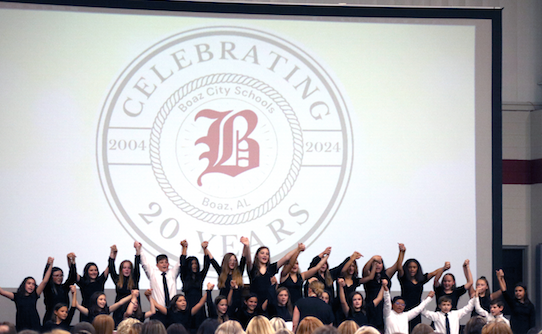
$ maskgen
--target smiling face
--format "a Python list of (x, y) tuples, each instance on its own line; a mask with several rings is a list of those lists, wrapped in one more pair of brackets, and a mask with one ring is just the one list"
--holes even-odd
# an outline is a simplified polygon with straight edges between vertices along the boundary
[(169, 263), (167, 259), (160, 259), (162, 260), (158, 261), (156, 265), (158, 269), (162, 272), (167, 272), (169, 267)]
[(66, 320), (66, 319), (68, 315), (68, 308), (65, 306), (63, 306), (59, 308), (60, 309), (54, 311), (54, 313), (57, 318), (57, 320), (62, 321)]
[(254, 312), (257, 306), (258, 300), (257, 302), (257, 297), (252, 297), (245, 301), (247, 308), (247, 309), (250, 313)]
[(52, 272), (52, 276), (53, 282), (54, 284), (61, 285), (63, 280), (63, 271), (61, 270), (56, 270)]
[(392, 305), (392, 309), (397, 313), (403, 313), (403, 312), (405, 308), (405, 301), (402, 299), (397, 299)]
[(221, 315), (223, 315), (227, 313), (228, 308), (228, 304), (227, 299), (222, 299), (217, 305), (217, 312)]
[(88, 275), (91, 280), (95, 280), (98, 276), (98, 268), (95, 266), (93, 265), (88, 268)]
[(442, 281), (443, 288), (447, 291), (452, 290), (454, 285), (455, 285), (455, 281), (451, 275), (447, 274), (448, 275), (445, 275)]
[(375, 263), (375, 270), (377, 273), (381, 273), (383, 269), (383, 263), (381, 259), (378, 259), (374, 261)]
[(354, 275), (354, 274), (357, 270), (357, 266), (355, 262), (351, 264), (348, 269), (348, 274), (350, 275)]
[(132, 271), (132, 265), (130, 261), (123, 261), (121, 264), (121, 271), (123, 275), (123, 276), (128, 277), (131, 275)]
[(299, 264), (296, 260), (296, 262), (292, 268), (291, 271), (291, 273), (296, 274), (298, 273), (299, 269)]
[(269, 261), (269, 251), (267, 248), (263, 248), (257, 253), (257, 257), (260, 263), (263, 264), (267, 264)]
[(354, 311), (360, 311), (362, 307), (363, 301), (362, 297), (360, 294), (356, 293), (352, 298), (352, 306), (354, 309)]
[(101, 294), (97, 299), (97, 306), (102, 309), (105, 308), (105, 307), (107, 303), (105, 294)]
[(185, 297), (183, 296), (181, 296), (177, 299), (176, 304), (177, 309), (182, 311), (186, 310), (187, 306), (187, 302)]

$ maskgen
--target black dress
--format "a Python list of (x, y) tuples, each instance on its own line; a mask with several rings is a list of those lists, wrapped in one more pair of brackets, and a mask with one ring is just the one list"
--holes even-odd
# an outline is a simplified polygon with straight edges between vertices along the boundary
[(290, 296), (290, 300), (293, 305), (295, 305), (298, 300), (302, 298), (303, 298), (303, 280), (302, 276), (298, 272), (297, 276), (297, 280), (295, 283), (289, 274), (285, 281), (278, 286), (282, 287), (286, 287), (288, 290)]
[(502, 293), (505, 300), (509, 306), (511, 310), (511, 317), (510, 322), (511, 328), (514, 334), (526, 334), (531, 328), (535, 327), (536, 323), (536, 318), (534, 305), (529, 301), (522, 303), (518, 300), (510, 296), (507, 291)]
[[(335, 302), (336, 298), (333, 283), (335, 281), (338, 279), (344, 266), (349, 260), (351, 258), (346, 258), (342, 263), (335, 267), (329, 270), (333, 282), (329, 285), (327, 283), (324, 277), (317, 273), (310, 278), (314, 277), (324, 284), (324, 290), (329, 293), (330, 298), (330, 302), (329, 300), (330, 305), (334, 305), (335, 307), (340, 304), (337, 302)], [(314, 267), (320, 262), (321, 258), (319, 256), (315, 256), (311, 262), (309, 269)], [(308, 295), (308, 278), (304, 286), (304, 296), (307, 297)]]
[[(188, 305), (191, 308), (201, 300), (203, 293), (202, 286), (210, 266), (210, 261), (209, 256), (205, 255), (204, 258), (204, 265), (202, 270), (198, 272), (193, 272), (191, 266), (192, 261), (196, 257), (186, 257), (186, 255), (181, 255), (180, 260), (181, 261), (180, 274), (183, 285), (182, 291), (184, 292)], [(206, 318), (205, 308), (203, 306), (191, 319), (192, 322), (187, 326), (185, 325), (186, 328), (195, 332)]]
[[(128, 278), (124, 276), (123, 286), (119, 288), (118, 284), (120, 277), (116, 270), (115, 265), (115, 260), (111, 258), (109, 260), (109, 271), (112, 279), (115, 285), (116, 294), (115, 303), (119, 301), (123, 298), (131, 295), (131, 291), (128, 287)], [(132, 289), (139, 289), (140, 271), (140, 256), (136, 255), (135, 257), (131, 275), (134, 282), (134, 286)], [(124, 315), (128, 306), (128, 302), (118, 308), (113, 312), (113, 318), (115, 322), (115, 328), (124, 319)], [(138, 297), (138, 302), (140, 306), (140, 300)]]
[(41, 327), (40, 318), (37, 309), (37, 301), (40, 297), (34, 290), (30, 295), (26, 296), (25, 294), (14, 293), (13, 301), (15, 302), (16, 308), (16, 328), (18, 332), (25, 329), (35, 330), (36, 331), (41, 332)]
[[(423, 280), (415, 284), (411, 280), (407, 278), (406, 273), (399, 277), (399, 281), (401, 288), (401, 296), (405, 302), (405, 307), (404, 311), (408, 311), (420, 304), (423, 292), (423, 286), (429, 281), (427, 273), (423, 275)], [(413, 327), (420, 323), (421, 323), (421, 313), (409, 322), (409, 327), (411, 332)]]
[[(276, 285), (271, 285), (268, 290), (268, 297), (267, 314), (269, 318), (278, 317), (282, 318), (286, 322), (292, 321), (292, 315), (289, 310), (287, 305), (283, 306), (278, 305), (278, 301), (276, 289)], [(290, 298), (290, 303), (292, 302)]]
[[(70, 289), (69, 287), (75, 283), (77, 276), (75, 264), (71, 264), (70, 266), (68, 278), (64, 283), (60, 284), (55, 284), (51, 278), (43, 290), (44, 298), (44, 302), (46, 310), (43, 320), (44, 325), (48, 321), (52, 319), (53, 314), (55, 305), (61, 303), (70, 306), (69, 297)], [(47, 264), (44, 273), (48, 270), (50, 264)]]
[(371, 303), (374, 306), (368, 308), (368, 319), (370, 324), (376, 328), (382, 331), (384, 329), (383, 308), (383, 300), (376, 306), (373, 302), (377, 297), (382, 287), (382, 280), (385, 279), (388, 281), (388, 288), (391, 288), (391, 281), (384, 270), (382, 272), (376, 273), (373, 279), (364, 284), (364, 288), (366, 292), (366, 302), (367, 304)]
[[(220, 288), (219, 286), (219, 294), (227, 297), (231, 288), (231, 284), (232, 276), (231, 274), (228, 274), (227, 278), (224, 284), (224, 287)], [(219, 276), (220, 276), (221, 272), (222, 272), (222, 268), (214, 258), (210, 260), (211, 265), (212, 265)], [(246, 258), (242, 257), (240, 262), (238, 266), (241, 276), (243, 275), (246, 264)]]
[(299, 324), (306, 316), (313, 316), (319, 319), (325, 325), (332, 324), (334, 321), (334, 317), (333, 312), (331, 306), (325, 303), (324, 301), (317, 297), (309, 297), (301, 299), (297, 302), (296, 306), (300, 314), (299, 319)]
[(71, 307), (68, 312), (67, 318), (60, 323), (61, 324), (56, 324), (56, 321), (50, 320), (46, 321), (43, 327), (43, 332), (51, 332), (52, 330), (59, 329), (69, 331), (67, 332), (71, 331), (71, 324), (76, 308), (72, 307)]
[(445, 294), (443, 285), (442, 284), (433, 290), (435, 290), (435, 299), (437, 303), (436, 311), (440, 311), (439, 307), (438, 306), (438, 301), (440, 297), (444, 296), (448, 296), (452, 301), (452, 310), (457, 310), (458, 301), (461, 296), (467, 292), (467, 291), (464, 286), (457, 287), (450, 293), (446, 293)]
[[(81, 305), (90, 310), (90, 299), (92, 295), (96, 292), (103, 292), (105, 283), (107, 278), (102, 271), (102, 274), (97, 277), (95, 281), (91, 282), (83, 277), (75, 283), (79, 286), (81, 292), (82, 300)], [(86, 321), (90, 322), (89, 317), (82, 314), (80, 314), (80, 321)]]
[(258, 298), (258, 309), (261, 309), (261, 306), (268, 296), (268, 290), (271, 285), (271, 278), (277, 274), (278, 268), (277, 262), (267, 265), (266, 272), (262, 275), (259, 270), (260, 269), (255, 266), (248, 272), (250, 281), (250, 292), (255, 293)]

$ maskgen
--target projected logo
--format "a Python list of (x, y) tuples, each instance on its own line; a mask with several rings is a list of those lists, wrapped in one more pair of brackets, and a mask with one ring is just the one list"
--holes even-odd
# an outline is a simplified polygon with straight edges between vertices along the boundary
[(97, 139), (98, 165), (103, 188), (112, 209), (120, 222), (135, 240), (141, 240), (149, 251), (177, 257), (180, 251), (179, 241), (186, 238), (192, 246), (208, 240), (214, 256), (218, 258), (228, 252), (239, 252), (242, 246), (238, 241), (241, 236), (249, 237), (252, 247), (269, 246), (274, 257), (280, 257), (301, 242), (310, 244), (320, 236), (338, 209), (348, 184), (352, 161), (351, 127), (346, 104), (334, 80), (314, 57), (291, 41), (260, 31), (245, 28), (221, 26), (191, 30), (172, 36), (153, 45), (135, 59), (122, 73), (110, 91), (102, 112)]

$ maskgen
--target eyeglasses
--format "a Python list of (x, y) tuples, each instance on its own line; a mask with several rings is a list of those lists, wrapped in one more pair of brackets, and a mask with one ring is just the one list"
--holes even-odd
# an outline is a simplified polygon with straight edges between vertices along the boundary
[(395, 302), (395, 306), (396, 305), (400, 306), (405, 307), (405, 303)]
[(54, 274), (51, 276), (56, 277), (62, 277), (65, 275), (61, 274)]

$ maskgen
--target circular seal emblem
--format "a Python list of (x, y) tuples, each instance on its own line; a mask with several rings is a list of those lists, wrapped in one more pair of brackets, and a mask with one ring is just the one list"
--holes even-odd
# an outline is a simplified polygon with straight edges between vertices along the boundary
[(176, 259), (180, 240), (187, 239), (196, 243), (208, 240), (216, 257), (240, 249), (236, 241), (242, 236), (249, 237), (252, 246), (266, 245), (272, 248), (274, 256), (280, 257), (301, 242), (309, 244), (316, 240), (330, 222), (339, 207), (348, 184), (352, 161), (352, 135), (347, 106), (335, 82), (322, 65), (294, 43), (265, 32), (239, 27), (220, 26), (193, 29), (174, 35), (155, 44), (141, 54), (124, 70), (113, 86), (103, 107), (97, 136), (98, 166), (103, 189), (117, 218), (132, 237), (143, 242), (146, 248), (153, 253), (165, 253)]

